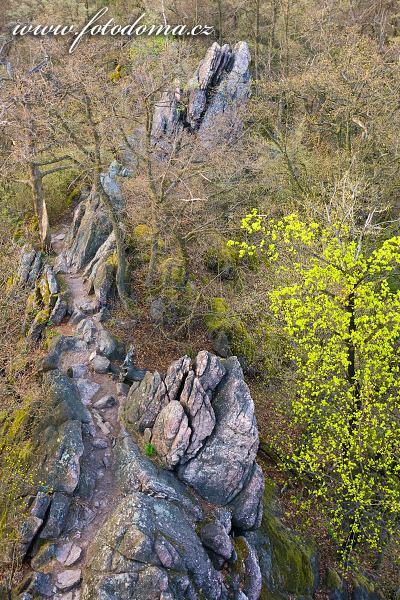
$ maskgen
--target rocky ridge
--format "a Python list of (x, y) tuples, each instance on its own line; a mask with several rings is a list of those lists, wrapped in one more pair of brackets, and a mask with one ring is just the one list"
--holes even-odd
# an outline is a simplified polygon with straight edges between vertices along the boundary
[[(271, 519), (271, 508), (267, 505), (267, 517), (262, 513), (265, 502), (263, 473), (256, 462), (258, 436), (253, 403), (237, 358), (222, 359), (203, 350), (192, 361), (187, 355), (173, 362), (165, 374), (136, 369), (133, 346), (127, 353), (118, 341), (109, 334), (102, 321), (102, 306), (88, 296), (83, 277), (70, 268), (64, 276), (69, 295), (68, 332), (54, 338), (42, 363), (43, 379), (49, 407), (35, 434), (39, 442), (36, 452), (42, 484), (31, 498), (28, 519), (22, 524), (20, 552), (32, 570), (18, 588), (19, 598), (26, 600), (38, 597), (60, 600), (182, 598), (230, 598), (247, 599), (268, 598), (268, 590), (282, 589), (282, 598), (286, 598), (287, 590), (301, 588), (304, 598), (310, 598), (317, 582), (315, 554), (282, 526), (276, 530), (265, 526)], [(283, 548), (299, 580), (289, 585), (276, 567), (280, 579), (270, 575), (275, 546)], [(53, 236), (53, 244), (60, 257), (67, 237)]]
[[(193, 360), (186, 355), (173, 362), (165, 374), (136, 368), (133, 346), (127, 353), (105, 327), (115, 276), (115, 242), (108, 217), (97, 196), (89, 193), (77, 206), (71, 227), (54, 235), (52, 241), (57, 257), (53, 268), (44, 264), (44, 257), (29, 248), (22, 256), (20, 279), (34, 288), (36, 301), (31, 337), (38, 341), (49, 323), (63, 323), (63, 334), (54, 338), (41, 367), (49, 406), (47, 415), (38, 425), (36, 454), (42, 483), (30, 499), (28, 519), (22, 524), (20, 553), (31, 570), (16, 592), (19, 600), (45, 597), (57, 600), (218, 599), (256, 600), (260, 598), (287, 599), (291, 594), (304, 599), (312, 598), (318, 579), (315, 551), (281, 524), (272, 507), (271, 492), (257, 463), (258, 435), (253, 402), (238, 360), (234, 357), (224, 360), (203, 350)], [(207, 146), (240, 130), (240, 111), (249, 96), (249, 48), (243, 42), (232, 48), (213, 44), (190, 83), (185, 111), (177, 108), (182, 99), (180, 89), (159, 104), (154, 117), (153, 144), (159, 153), (182, 128)], [(128, 169), (113, 162), (103, 177), (104, 186), (123, 221), (124, 202), (117, 178), (130, 175)], [(57, 303), (63, 303), (64, 314), (53, 320)], [(58, 273), (63, 275), (66, 289), (61, 294)], [(43, 320), (35, 318), (44, 310)]]

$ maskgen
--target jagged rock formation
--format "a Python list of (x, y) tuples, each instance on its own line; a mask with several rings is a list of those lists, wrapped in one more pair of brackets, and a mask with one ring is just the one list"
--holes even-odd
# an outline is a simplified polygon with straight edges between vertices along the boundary
[(67, 303), (61, 291), (57, 280), (53, 268), (45, 263), (41, 252), (38, 252), (31, 248), (24, 248), (22, 251), (20, 264), (18, 274), (18, 281), (24, 285), (28, 286), (33, 289), (28, 299), (26, 312), (24, 329), (35, 343), (40, 340), (47, 325), (59, 325), (63, 320), (67, 313), (68, 307)]
[[(100, 306), (105, 306), (112, 297), (115, 291), (115, 281), (116, 263), (114, 256), (116, 247), (115, 238), (107, 211), (98, 195), (91, 193), (81, 201), (75, 211), (72, 224), (67, 239), (67, 248), (63, 261), (65, 269), (70, 269), (74, 272), (82, 270), (88, 287), (88, 292), (94, 294)], [(114, 160), (110, 166), (108, 172), (102, 176), (102, 184), (113, 204), (115, 212), (122, 216), (124, 207), (123, 197), (117, 180), (117, 176), (126, 177), (129, 173)]]
[(188, 85), (188, 90), (186, 94), (179, 88), (171, 92), (164, 92), (160, 100), (156, 105), (153, 120), (152, 137), (153, 143), (161, 151), (167, 151), (172, 140), (185, 130), (198, 135), (199, 142), (207, 148), (220, 144), (224, 140), (228, 140), (237, 134), (241, 127), (241, 111), (245, 105), (250, 94), (250, 77), (249, 66), (251, 58), (248, 46), (245, 42), (240, 42), (232, 49), (227, 43), (221, 47), (218, 43), (214, 42), (199, 65)]
[[(84, 599), (96, 598), (96, 588), (104, 598), (112, 598), (111, 590), (122, 598), (199, 598), (202, 594), (207, 598), (259, 598), (261, 590), (261, 575), (254, 547), (242, 536), (246, 558), (240, 558), (235, 548), (241, 543), (234, 540), (236, 536), (259, 526), (262, 514), (263, 474), (255, 462), (258, 440), (253, 404), (240, 367), (236, 359), (222, 361), (204, 350), (199, 353), (192, 365), (188, 356), (173, 362), (165, 375), (147, 373), (142, 381), (133, 385), (124, 403), (123, 414), (126, 426), (133, 436), (125, 435), (120, 442), (117, 461), (120, 481), (126, 498), (96, 537), (88, 564), (88, 577), (84, 586)], [(150, 441), (166, 470), (161, 469), (140, 454), (141, 434)], [(231, 573), (228, 578), (222, 576), (222, 568)], [(110, 570), (104, 575), (105, 565), (112, 565)], [(124, 520), (127, 511), (130, 519)], [(240, 563), (241, 573), (236, 573)], [(124, 530), (124, 536), (116, 538)], [(246, 588), (247, 594), (239, 591)]]

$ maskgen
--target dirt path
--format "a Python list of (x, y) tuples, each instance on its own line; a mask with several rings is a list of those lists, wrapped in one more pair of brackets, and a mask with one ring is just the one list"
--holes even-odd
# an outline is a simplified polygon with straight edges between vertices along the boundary
[[(96, 314), (91, 314), (93, 310), (93, 300), (87, 293), (82, 275), (68, 272), (63, 274), (71, 308), (81, 309), (94, 326), (92, 338), (88, 342), (88, 350), (83, 352), (66, 352), (62, 355), (60, 369), (73, 375), (81, 393), (82, 400), (92, 415), (93, 424), (83, 436), (85, 450), (81, 463), (81, 473), (84, 473), (84, 490), (80, 490), (74, 506), (73, 520), (68, 529), (68, 534), (63, 536), (57, 546), (61, 548), (59, 557), (52, 563), (53, 595), (54, 600), (79, 600), (81, 571), (85, 563), (87, 549), (94, 535), (104, 522), (118, 501), (118, 489), (115, 481), (114, 468), (114, 447), (121, 428), (118, 417), (120, 400), (123, 396), (119, 392), (116, 381), (111, 373), (102, 374), (95, 372), (91, 367), (90, 358), (97, 349), (97, 334), (104, 328)], [(52, 242), (55, 253), (59, 256), (63, 251), (67, 231), (66, 227), (53, 235)], [(81, 335), (80, 324), (63, 326), (63, 333), (70, 335)], [(110, 399), (104, 408), (95, 405), (106, 398)]]

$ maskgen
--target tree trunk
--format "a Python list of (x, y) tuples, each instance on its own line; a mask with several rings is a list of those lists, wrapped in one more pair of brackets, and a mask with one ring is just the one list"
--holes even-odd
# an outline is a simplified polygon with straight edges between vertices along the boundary
[(95, 172), (94, 187), (94, 192), (99, 194), (108, 214), (112, 227), (116, 242), (117, 258), (117, 262), (116, 285), (119, 298), (123, 306), (129, 315), (133, 313), (133, 302), (126, 293), (125, 280), (126, 260), (124, 236), (117, 217), (111, 200), (103, 187), (101, 179), (102, 170), (101, 151), (100, 137), (95, 122), (90, 97), (85, 93), (84, 97), (86, 102), (87, 116), (93, 137), (94, 145)]
[(159, 245), (158, 234), (156, 230), (152, 235), (150, 259), (148, 269), (146, 280), (146, 284), (149, 288), (154, 285), (156, 278), (157, 265)]
[(49, 227), (49, 223), (46, 203), (44, 199), (42, 180), (42, 176), (39, 168), (36, 164), (31, 162), (29, 166), (30, 172), (31, 186), (35, 213), (38, 221), (39, 234), (43, 249), (46, 251), (50, 249), (51, 243)]
[(347, 371), (347, 376), (349, 384), (354, 387), (354, 392), (355, 408), (350, 417), (350, 431), (353, 432), (356, 425), (356, 421), (355, 412), (357, 412), (361, 409), (360, 390), (359, 382), (355, 381), (356, 365), (356, 356), (355, 349), (352, 337), (356, 330), (355, 319), (355, 301), (354, 292), (351, 292), (349, 296), (348, 306), (348, 310), (350, 314), (348, 351), (349, 361)]

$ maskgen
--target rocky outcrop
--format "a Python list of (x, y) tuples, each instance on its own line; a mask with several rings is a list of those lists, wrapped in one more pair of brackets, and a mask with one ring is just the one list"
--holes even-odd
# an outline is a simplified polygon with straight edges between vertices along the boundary
[(168, 468), (172, 468), (179, 463), (181, 459), (185, 454), (190, 442), (191, 430), (188, 423), (188, 419), (182, 406), (178, 401), (172, 400), (161, 410), (157, 416), (154, 424), (151, 438), (154, 447), (163, 462)]
[[(212, 404), (216, 417), (216, 426), (211, 436), (203, 446), (197, 456), (185, 464), (179, 467), (179, 477), (187, 483), (191, 485), (207, 500), (223, 505), (231, 501), (242, 490), (250, 472), (253, 467), (258, 448), (258, 435), (254, 412), (254, 406), (248, 388), (243, 379), (243, 373), (238, 360), (234, 357), (222, 362), (226, 372), (212, 400)], [(221, 454), (225, 458), (221, 462)]]
[[(67, 249), (65, 255), (66, 266), (74, 272), (84, 269), (84, 277), (87, 282), (89, 293), (94, 293), (101, 306), (105, 306), (115, 293), (114, 284), (116, 267), (114, 257), (116, 245), (111, 223), (106, 209), (98, 195), (91, 193), (79, 203), (76, 209), (66, 243)], [(124, 203), (120, 187), (117, 179), (128, 175), (128, 171), (114, 160), (106, 173), (102, 175), (102, 184), (112, 203), (116, 214), (122, 216)]]
[(199, 65), (185, 92), (179, 87), (173, 91), (165, 92), (156, 104), (153, 118), (152, 141), (161, 155), (167, 153), (173, 141), (184, 132), (197, 133), (199, 142), (207, 148), (214, 147), (235, 137), (242, 127), (242, 111), (250, 95), (250, 75), (249, 66), (251, 58), (248, 46), (245, 42), (240, 42), (232, 48), (227, 44), (222, 46), (214, 42)]
[(33, 289), (28, 298), (26, 310), (24, 328), (26, 333), (33, 342), (38, 342), (42, 337), (47, 326), (52, 325), (59, 325), (64, 319), (68, 310), (68, 305), (61, 291), (54, 271), (52, 267), (44, 262), (43, 254), (31, 248), (24, 248), (22, 251), (18, 275), (18, 282)]
[(124, 405), (124, 413), (127, 429), (136, 434), (143, 434), (147, 429), (151, 443), (167, 468), (175, 468), (180, 479), (191, 486), (206, 500), (219, 505), (228, 505), (240, 494), (241, 500), (232, 506), (236, 521), (244, 530), (259, 526), (261, 515), (261, 500), (263, 492), (263, 478), (260, 470), (254, 466), (258, 447), (258, 436), (254, 412), (254, 406), (240, 366), (236, 358), (223, 361), (207, 352), (200, 352), (192, 366), (188, 357), (183, 357), (171, 365), (163, 379), (159, 373), (147, 374), (139, 385), (132, 386)]
[(140, 384), (136, 383), (131, 388), (123, 408), (126, 427), (135, 431), (141, 434), (147, 429), (151, 429), (154, 425), (156, 419), (161, 410), (168, 402), (165, 383), (158, 372), (151, 373), (147, 372), (144, 378)]
[(204, 597), (212, 600), (227, 597), (221, 577), (212, 564), (193, 528), (193, 523), (183, 509), (168, 500), (157, 498), (139, 492), (128, 495), (118, 507), (107, 523), (97, 535), (90, 549), (86, 572), (84, 573), (83, 600), (98, 598), (128, 600), (135, 598), (146, 600), (189, 598), (198, 598), (197, 592), (201, 591)]

